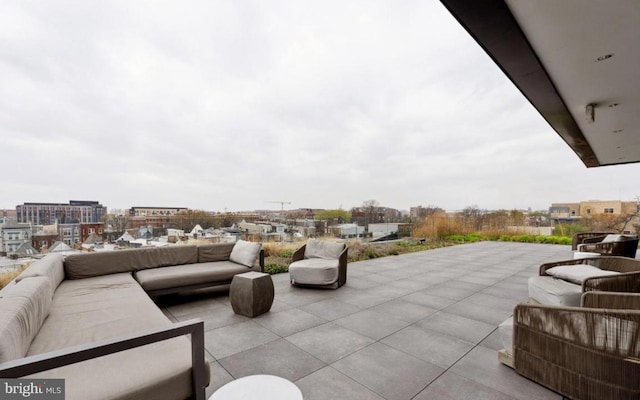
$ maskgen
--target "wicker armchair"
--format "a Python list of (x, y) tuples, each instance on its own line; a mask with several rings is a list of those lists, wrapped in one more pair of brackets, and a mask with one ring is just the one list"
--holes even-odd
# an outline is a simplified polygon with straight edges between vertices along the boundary
[(609, 234), (615, 234), (615, 232), (612, 231), (608, 232), (587, 232), (577, 233), (573, 235), (572, 240), (572, 250), (575, 251), (578, 249), (579, 244), (587, 243), (591, 243), (598, 242), (605, 238)]
[(587, 278), (582, 284), (582, 291), (633, 292), (640, 293), (640, 260), (623, 257), (611, 256), (604, 256), (600, 257), (584, 259), (570, 260), (541, 264), (539, 271), (539, 276), (546, 276), (546, 270), (559, 265), (590, 265), (603, 270), (615, 271), (621, 273), (615, 275)]
[(512, 366), (518, 373), (571, 399), (640, 399), (640, 309), (640, 293), (616, 293), (588, 292), (583, 294), (581, 307), (561, 307), (527, 304), (517, 305), (514, 310), (513, 323), (513, 353)]
[(639, 241), (638, 236), (634, 235), (621, 235), (609, 234), (598, 232), (588, 232), (574, 235), (572, 243), (572, 249), (580, 252), (593, 253), (597, 253), (603, 255), (620, 256), (634, 258), (637, 250)]

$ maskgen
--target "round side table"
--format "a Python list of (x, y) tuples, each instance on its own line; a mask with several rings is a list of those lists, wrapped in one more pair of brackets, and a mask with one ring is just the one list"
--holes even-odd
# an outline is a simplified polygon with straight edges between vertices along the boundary
[(213, 393), (209, 400), (287, 400), (304, 400), (300, 390), (295, 384), (288, 380), (277, 376), (269, 375), (252, 375), (235, 380), (226, 384)]

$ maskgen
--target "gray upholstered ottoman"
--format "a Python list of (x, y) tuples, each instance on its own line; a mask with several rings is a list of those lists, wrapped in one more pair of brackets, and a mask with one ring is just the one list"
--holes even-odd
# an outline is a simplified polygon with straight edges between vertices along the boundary
[(257, 272), (248, 272), (241, 274), (235, 275), (231, 283), (229, 295), (232, 307), (235, 313), (250, 317), (254, 317), (269, 311), (273, 302), (274, 296), (274, 286), (270, 275), (265, 273)]

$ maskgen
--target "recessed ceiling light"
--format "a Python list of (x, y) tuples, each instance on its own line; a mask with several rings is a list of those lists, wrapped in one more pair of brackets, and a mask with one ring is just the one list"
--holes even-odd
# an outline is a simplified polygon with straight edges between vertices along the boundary
[(611, 54), (606, 54), (598, 57), (597, 56), (596, 61), (603, 61), (612, 58), (614, 55), (614, 53), (609, 53)]

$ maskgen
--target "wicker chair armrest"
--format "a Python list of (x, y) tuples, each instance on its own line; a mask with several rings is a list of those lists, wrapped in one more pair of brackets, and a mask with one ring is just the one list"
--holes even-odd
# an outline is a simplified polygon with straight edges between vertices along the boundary
[(606, 238), (607, 234), (601, 234), (593, 236), (592, 236), (584, 238), (583, 239), (581, 243), (584, 244), (589, 244), (601, 242), (602, 240)]
[(588, 308), (615, 309), (640, 310), (640, 293), (601, 292), (597, 291), (584, 292), (581, 298), (581, 307)]
[(618, 292), (640, 292), (640, 271), (636, 272), (629, 272), (606, 276), (594, 277), (585, 279), (582, 284), (582, 292), (593, 291)]
[(306, 248), (306, 244), (302, 246), (295, 251), (292, 256), (292, 262), (294, 262), (299, 261), (304, 259), (304, 256)]
[(192, 399), (205, 400), (206, 374), (204, 351), (204, 321), (196, 319), (186, 321), (175, 323), (168, 327), (152, 329), (115, 338), (102, 340), (91, 343), (53, 351), (6, 362), (0, 364), (0, 378), (17, 378), (60, 367), (119, 352), (185, 335), (190, 335), (191, 339), (192, 367)]
[(595, 243), (584, 243), (578, 245), (578, 251), (587, 252), (594, 252), (602, 254), (613, 254), (614, 242), (606, 242), (604, 243), (600, 242)]
[(561, 307), (521, 304), (514, 309), (514, 332), (513, 345), (514, 367), (518, 373), (570, 398), (593, 400), (606, 398), (627, 399), (637, 398), (640, 393), (640, 349), (639, 340), (640, 320), (640, 311)]

